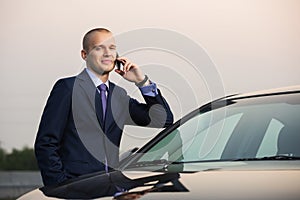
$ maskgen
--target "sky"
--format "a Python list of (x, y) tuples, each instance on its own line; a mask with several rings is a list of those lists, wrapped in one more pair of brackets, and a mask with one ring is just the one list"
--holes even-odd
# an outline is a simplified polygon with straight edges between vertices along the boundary
[[(175, 0), (134, 0), (122, 1), (112, 0), (108, 1), (98, 0), (0, 0), (0, 22), (1, 26), (0, 39), (0, 93), (1, 97), (0, 112), (0, 146), (8, 151), (33, 146), (40, 119), (45, 103), (53, 85), (59, 78), (76, 75), (86, 66), (80, 56), (82, 36), (89, 30), (96, 27), (106, 27), (115, 34), (119, 53), (137, 63), (150, 78), (156, 82), (172, 108), (176, 120), (201, 105), (221, 96), (300, 84), (300, 0), (294, 0), (187, 0), (183, 1)], [(144, 144), (161, 130), (155, 129), (127, 127), (121, 145), (121, 151)], [(142, 99), (137, 89), (113, 73), (111, 80), (125, 87), (130, 95)]]

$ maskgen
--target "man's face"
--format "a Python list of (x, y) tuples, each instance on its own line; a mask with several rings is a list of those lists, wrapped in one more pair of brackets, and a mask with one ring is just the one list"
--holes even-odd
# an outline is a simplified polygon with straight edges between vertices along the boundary
[(86, 61), (87, 67), (96, 73), (100, 75), (107, 74), (113, 70), (114, 68), (114, 62), (116, 58), (116, 48), (115, 41), (113, 37), (112, 33), (104, 32), (95, 32), (93, 33), (92, 33), (89, 39), (89, 47), (87, 51), (83, 50), (82, 54)]

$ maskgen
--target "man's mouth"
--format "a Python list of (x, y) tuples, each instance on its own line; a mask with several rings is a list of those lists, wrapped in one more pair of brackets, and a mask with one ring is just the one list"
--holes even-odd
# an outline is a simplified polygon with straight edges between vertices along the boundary
[(114, 61), (111, 60), (101, 60), (101, 63), (107, 65), (113, 64), (111, 63)]

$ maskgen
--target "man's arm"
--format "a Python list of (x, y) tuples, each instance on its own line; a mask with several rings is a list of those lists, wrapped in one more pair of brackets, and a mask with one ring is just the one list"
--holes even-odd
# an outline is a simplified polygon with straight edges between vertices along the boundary
[(142, 94), (146, 103), (147, 104), (140, 103), (134, 99), (130, 99), (129, 109), (131, 118), (136, 125), (143, 126), (155, 127), (160, 128), (170, 126), (173, 122), (173, 115), (171, 110), (167, 102), (162, 95), (159, 89), (158, 90), (156, 84), (151, 82), (150, 85), (145, 86), (140, 88)]
[(67, 178), (64, 172), (62, 163), (58, 152), (63, 134), (68, 118), (70, 112), (71, 102), (71, 90), (66, 87), (64, 80), (59, 80), (54, 86), (47, 101), (41, 120), (35, 142), (35, 152), (38, 164), (41, 171), (42, 178), (45, 185), (53, 185), (62, 182), (67, 179)]
[(118, 70), (120, 69), (114, 70), (119, 74), (126, 80), (135, 83), (139, 87), (144, 98), (147, 104), (140, 103), (134, 99), (130, 98), (129, 109), (131, 118), (136, 125), (162, 128), (171, 125), (173, 122), (173, 115), (171, 110), (165, 99), (163, 97), (160, 92), (157, 88), (156, 84), (151, 82), (147, 76), (143, 73), (139, 66), (133, 63), (124, 57), (119, 57), (118, 60), (124, 64), (123, 70)]

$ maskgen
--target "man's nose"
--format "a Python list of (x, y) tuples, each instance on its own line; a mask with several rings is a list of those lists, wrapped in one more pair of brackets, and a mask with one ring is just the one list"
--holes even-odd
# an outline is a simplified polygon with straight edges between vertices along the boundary
[(104, 56), (111, 56), (112, 55), (112, 51), (108, 48), (104, 48)]

